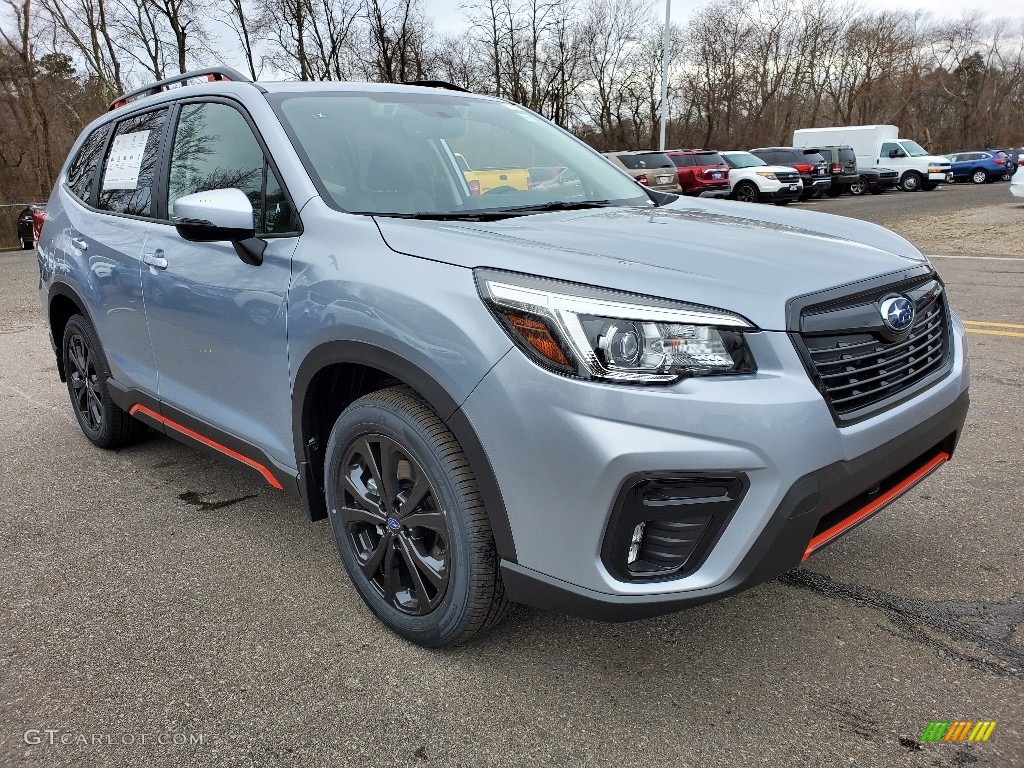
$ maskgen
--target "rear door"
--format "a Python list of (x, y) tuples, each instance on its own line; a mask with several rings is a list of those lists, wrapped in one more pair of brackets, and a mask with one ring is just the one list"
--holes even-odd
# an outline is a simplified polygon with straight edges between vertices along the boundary
[(141, 255), (154, 213), (155, 177), (169, 110), (165, 107), (130, 115), (114, 124), (112, 133), (106, 133), (97, 185), (88, 192), (89, 199), (84, 203), (76, 196), (65, 204), (68, 220), (66, 245), (88, 264), (88, 300), (93, 309), (92, 319), (101, 339), (113, 378), (124, 386), (152, 393), (156, 392), (156, 368), (146, 324), (141, 281)]
[[(178, 111), (169, 144), (162, 222), (154, 225), (145, 248), (143, 282), (148, 320), (159, 373), (158, 391), (165, 417), (177, 422), (194, 418), (183, 426), (209, 436), (221, 433), (257, 447), (285, 468), (295, 465), (291, 431), (291, 405), (286, 328), (286, 304), (292, 257), (298, 239), (298, 221), (295, 211), (247, 115), (232, 100), (185, 101)], [(180, 238), (172, 224), (175, 200), (184, 195), (220, 188), (239, 188), (253, 204), (256, 235), (267, 242), (261, 266), (243, 264), (230, 242), (192, 243)], [(254, 455), (243, 448), (235, 448), (236, 453)]]

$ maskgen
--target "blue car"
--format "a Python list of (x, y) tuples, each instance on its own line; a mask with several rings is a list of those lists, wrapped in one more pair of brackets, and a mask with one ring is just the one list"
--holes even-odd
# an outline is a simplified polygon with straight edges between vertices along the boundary
[(969, 180), (977, 184), (981, 184), (1001, 179), (1007, 168), (1007, 159), (1005, 153), (997, 150), (974, 150), (972, 151), (961, 151), (948, 155), (951, 161), (951, 171), (954, 181), (964, 181)]

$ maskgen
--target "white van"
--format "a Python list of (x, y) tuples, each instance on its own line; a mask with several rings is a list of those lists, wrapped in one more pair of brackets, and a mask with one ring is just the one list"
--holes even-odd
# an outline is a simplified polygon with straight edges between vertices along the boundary
[(891, 125), (865, 125), (795, 130), (792, 144), (797, 147), (811, 147), (848, 145), (853, 148), (857, 157), (858, 168), (883, 166), (897, 170), (900, 174), (899, 185), (904, 191), (933, 190), (941, 182), (950, 181), (951, 165), (949, 158), (931, 155), (913, 140), (898, 138), (898, 127)]

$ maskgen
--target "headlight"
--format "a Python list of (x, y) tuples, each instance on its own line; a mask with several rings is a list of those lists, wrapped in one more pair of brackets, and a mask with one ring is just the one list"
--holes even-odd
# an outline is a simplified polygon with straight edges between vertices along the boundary
[(685, 377), (755, 373), (756, 367), (744, 336), (757, 329), (742, 317), (715, 309), (563, 282), (489, 270), (476, 270), (477, 285), (483, 300), (515, 343), (538, 364), (564, 375), (634, 384), (670, 383)]
[(754, 173), (759, 176), (767, 179), (774, 180), (778, 180), (774, 172), (769, 172), (759, 171)]

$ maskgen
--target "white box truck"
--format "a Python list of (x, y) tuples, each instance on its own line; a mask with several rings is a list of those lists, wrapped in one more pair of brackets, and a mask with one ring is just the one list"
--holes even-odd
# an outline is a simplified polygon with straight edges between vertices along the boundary
[(931, 155), (913, 140), (898, 138), (898, 127), (891, 125), (863, 125), (853, 126), (805, 129), (799, 129), (794, 132), (792, 144), (796, 147), (818, 147), (847, 145), (853, 148), (857, 158), (858, 168), (878, 166), (892, 168), (899, 172), (899, 186), (905, 191), (930, 190), (936, 188), (939, 183), (950, 180), (951, 166), (949, 158)]

